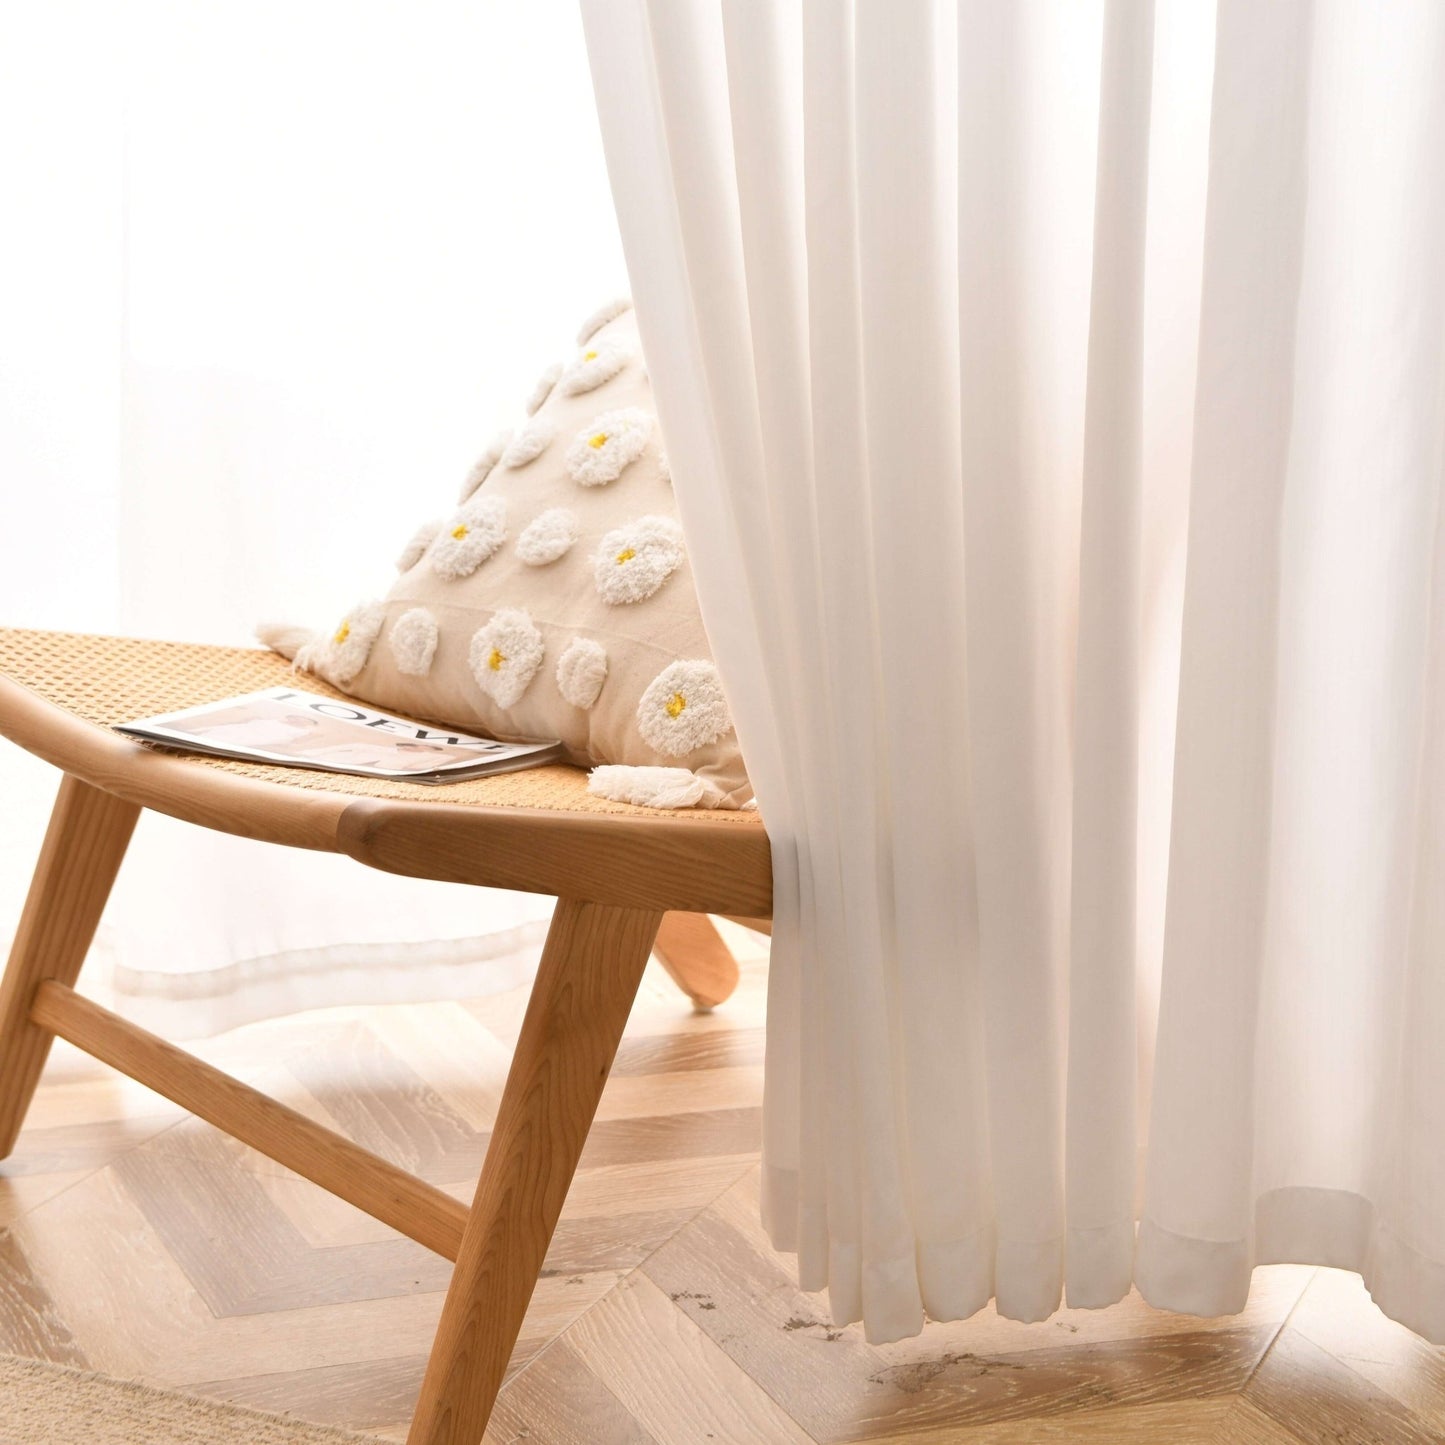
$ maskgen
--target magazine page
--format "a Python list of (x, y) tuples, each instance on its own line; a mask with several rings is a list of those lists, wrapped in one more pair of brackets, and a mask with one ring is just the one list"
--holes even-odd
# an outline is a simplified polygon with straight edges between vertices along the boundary
[(283, 686), (119, 725), (116, 730), (142, 740), (178, 748), (234, 758), (377, 777), (429, 782), (500, 772), (550, 761), (561, 753), (556, 740), (505, 743), (392, 716), (352, 703)]

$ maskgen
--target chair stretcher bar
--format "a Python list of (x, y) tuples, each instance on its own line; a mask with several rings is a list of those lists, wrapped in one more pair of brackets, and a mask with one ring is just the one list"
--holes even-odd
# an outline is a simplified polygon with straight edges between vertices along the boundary
[(66, 985), (48, 980), (37, 986), (30, 1009), (30, 1020), (386, 1224), (453, 1262), (457, 1257), (468, 1212), (464, 1204), (329, 1129), (87, 999)]

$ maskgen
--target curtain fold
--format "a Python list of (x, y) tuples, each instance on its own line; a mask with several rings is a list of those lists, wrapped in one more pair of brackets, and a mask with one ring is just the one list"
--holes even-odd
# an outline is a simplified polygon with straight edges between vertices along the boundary
[(1126, 1293), (1131, 1279), (1137, 1150), (1137, 1061), (1134, 1009), (1137, 966), (1140, 685), (1142, 615), (1143, 381), (1145, 275), (1154, 6), (1112, 4), (1103, 21), (1091, 293), (1081, 484), (1074, 742), (1078, 762), (1073, 777), (1065, 1141), (1069, 1233), (1065, 1255), (1067, 1296), (1073, 1306), (1106, 1305)]
[(1137, 1284), (1153, 1304), (1211, 1314), (1240, 1308), (1254, 1263), (1291, 1259), (1361, 1269), (1387, 1312), (1445, 1342), (1445, 987), (1438, 961), (1445, 941), (1439, 506), (1445, 450), (1442, 108), (1445, 14), (1430, 3), (1106, 1), (1080, 6), (933, 0), (582, 0), (610, 180), (704, 615), (775, 847), (777, 909), (767, 1051), (763, 1211), (776, 1246), (797, 1252), (803, 1286), (829, 1289), (834, 1315), (885, 1341), (981, 1308), (1038, 1320), (1060, 1304), (1106, 1306)]

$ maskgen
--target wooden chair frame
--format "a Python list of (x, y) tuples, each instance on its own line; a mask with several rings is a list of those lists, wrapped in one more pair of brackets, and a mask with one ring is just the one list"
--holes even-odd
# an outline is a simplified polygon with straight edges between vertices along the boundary
[[(0, 732), (60, 768), (64, 775), (0, 992), (0, 1159), (12, 1152), (54, 1036), (60, 1036), (456, 1263), (409, 1436), (409, 1445), (477, 1445), (481, 1441), (644, 969), (654, 945), (670, 973), (700, 1008), (722, 1001), (736, 980), (736, 966), (703, 914), (726, 914), (764, 925), (771, 912), (771, 855), (763, 827), (698, 817), (606, 814), (387, 799), (291, 787), (141, 747), (0, 675)], [(144, 807), (205, 827), (282, 845), (343, 853), (371, 867), (399, 874), (554, 895), (556, 907), (471, 1207), (82, 997), (73, 989), (138, 817)]]

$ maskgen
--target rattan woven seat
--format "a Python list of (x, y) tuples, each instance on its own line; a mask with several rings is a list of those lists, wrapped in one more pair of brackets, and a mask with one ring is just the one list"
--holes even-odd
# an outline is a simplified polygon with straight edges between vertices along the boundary
[[(756, 812), (664, 812), (593, 797), (579, 768), (551, 766), (437, 787), (177, 753), (138, 743), (112, 730), (117, 723), (296, 681), (287, 662), (261, 650), (36, 631), (0, 630), (0, 733), (63, 771), (59, 794), (0, 993), (0, 1159), (12, 1151), (53, 1037), (62, 1036), (457, 1263), (410, 1435), (410, 1445), (479, 1445), (648, 955), (653, 948), (695, 1004), (711, 1006), (727, 996), (737, 971), (704, 913), (765, 920), (771, 915), (771, 862), (767, 834)], [(558, 900), (472, 1209), (81, 997), (73, 988), (142, 807), (204, 827), (283, 845), (344, 853), (371, 867), (412, 876), (551, 894)], [(333, 691), (309, 676), (306, 690)]]
[[(630, 806), (590, 795), (581, 768), (550, 766), (437, 787), (162, 751), (113, 733), (112, 724), (296, 681), (289, 664), (269, 651), (42, 631), (0, 630), (0, 732), (72, 775), (146, 807), (211, 827), (290, 845), (341, 851), (389, 871), (570, 896), (656, 906), (660, 883), (672, 909), (754, 915), (768, 913), (770, 866), (766, 835), (755, 811), (666, 811)], [(591, 839), (598, 847), (582, 875), (567, 849), (575, 842), (591, 851)], [(342, 697), (318, 678), (306, 677), (306, 689)], [(686, 883), (680, 875), (705, 858), (707, 867)]]

